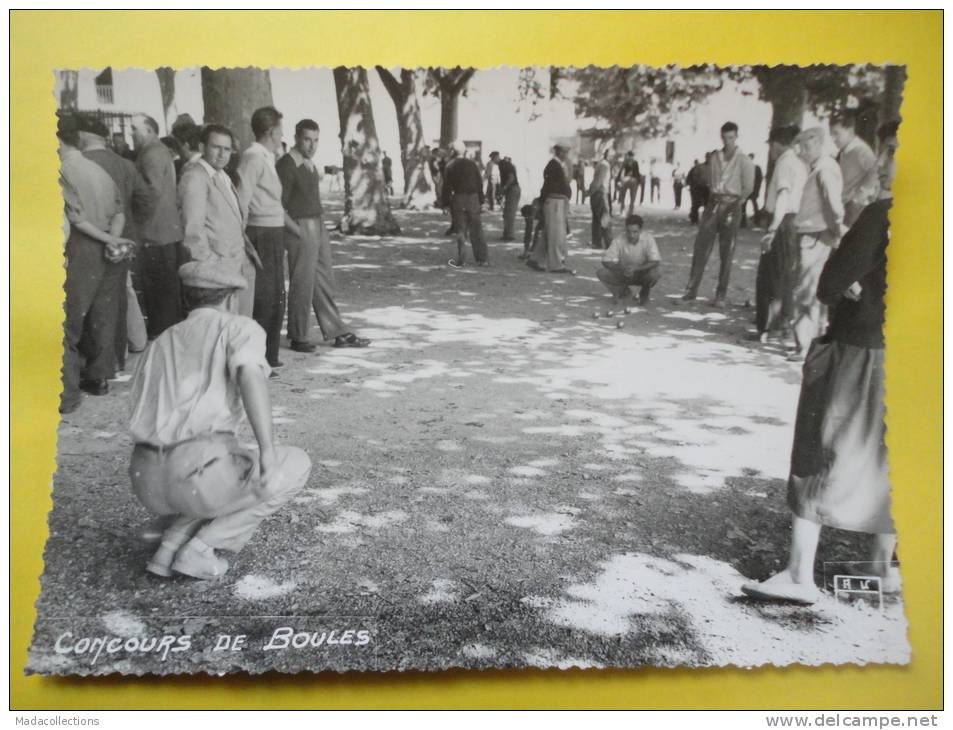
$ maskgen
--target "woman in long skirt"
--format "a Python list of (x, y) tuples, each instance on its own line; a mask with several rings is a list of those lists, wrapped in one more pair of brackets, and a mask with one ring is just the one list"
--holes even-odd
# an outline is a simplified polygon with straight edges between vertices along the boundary
[(897, 539), (890, 513), (890, 492), (884, 439), (883, 348), (884, 295), (886, 287), (886, 248), (889, 237), (888, 212), (891, 204), (897, 122), (884, 124), (879, 131), (882, 152), (878, 162), (881, 187), (879, 199), (865, 209), (826, 264), (820, 278), (816, 296), (832, 310), (827, 334), (813, 342), (805, 362), (797, 415), (787, 502), (794, 515), (788, 567), (763, 582), (745, 584), (741, 590), (750, 597), (809, 605), (819, 598), (813, 575), (816, 550), (822, 525), (872, 534), (869, 574), (879, 576), (883, 592), (899, 592), (900, 576), (891, 563)]

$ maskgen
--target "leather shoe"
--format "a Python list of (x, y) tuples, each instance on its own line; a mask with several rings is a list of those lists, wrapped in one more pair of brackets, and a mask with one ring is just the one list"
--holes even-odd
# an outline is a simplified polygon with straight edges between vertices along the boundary
[(268, 364), (271, 368), (278, 368), (283, 367), (284, 363), (278, 360), (274, 360), (276, 361), (269, 361)]
[(80, 381), (80, 389), (89, 394), (95, 396), (99, 396), (107, 394), (109, 391), (108, 381), (104, 379), (85, 379)]
[(296, 352), (305, 353), (313, 353), (316, 349), (316, 345), (312, 343), (299, 341), (291, 341), (290, 345), (290, 349)]
[(228, 561), (218, 557), (212, 547), (195, 536), (179, 550), (170, 566), (172, 571), (202, 580), (209, 580), (221, 578), (228, 570)]

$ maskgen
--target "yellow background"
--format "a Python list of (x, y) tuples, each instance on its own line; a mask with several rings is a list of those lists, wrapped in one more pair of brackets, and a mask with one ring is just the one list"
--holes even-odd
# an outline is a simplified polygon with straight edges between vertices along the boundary
[[(942, 16), (940, 12), (801, 12), (347, 11), (321, 12), (207, 11), (13, 11), (11, 21), (12, 476), (11, 489), (11, 702), (16, 709), (360, 707), (915, 708), (941, 706), (941, 608)], [(52, 69), (90, 66), (373, 65), (444, 66), (739, 63), (867, 63), (898, 62), (908, 65), (889, 265), (887, 341), (888, 438), (913, 658), (910, 667), (591, 671), (454, 672), (437, 674), (347, 675), (214, 679), (195, 677), (156, 681), (137, 678), (53, 679), (22, 675), (39, 586), (55, 452), (62, 320), (61, 201), (58, 190)]]

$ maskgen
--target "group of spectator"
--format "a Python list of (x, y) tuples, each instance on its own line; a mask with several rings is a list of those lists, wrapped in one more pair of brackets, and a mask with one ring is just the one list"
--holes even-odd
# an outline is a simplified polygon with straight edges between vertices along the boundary
[[(291, 350), (313, 354), (317, 347), (310, 337), (310, 313), (313, 309), (325, 340), (337, 347), (363, 347), (370, 343), (349, 330), (334, 301), (330, 241), (324, 218), (319, 187), (321, 172), (314, 162), (320, 128), (309, 118), (296, 124), (294, 147), (284, 152), (281, 114), (271, 106), (256, 110), (249, 121), (256, 141), (238, 155), (234, 132), (220, 124), (197, 125), (187, 119), (173, 126), (171, 138), (160, 138), (158, 122), (143, 113), (132, 116), (133, 151), (127, 148), (123, 134), (113, 135), (103, 121), (93, 114), (61, 113), (58, 123), (62, 185), (69, 228), (66, 246), (66, 315), (61, 413), (75, 411), (84, 391), (92, 396), (108, 393), (110, 380), (125, 366), (127, 353), (139, 351), (186, 315), (180, 284), (180, 266), (189, 261), (201, 261), (240, 277), (247, 285), (229, 293), (227, 310), (254, 318), (266, 332), (266, 360), (271, 368), (280, 368), (279, 347), (286, 306)], [(285, 288), (285, 257), (290, 285)]]

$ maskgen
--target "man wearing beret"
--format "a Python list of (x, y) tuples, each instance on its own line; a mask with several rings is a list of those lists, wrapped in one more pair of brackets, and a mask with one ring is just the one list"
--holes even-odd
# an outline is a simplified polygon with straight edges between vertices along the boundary
[[(137, 367), (132, 380), (130, 429), (135, 442), (129, 470), (134, 494), (149, 511), (170, 519), (159, 547), (145, 568), (156, 576), (168, 577), (176, 573), (200, 579), (216, 579), (224, 575), (229, 565), (216, 551), (238, 552), (249, 541), (261, 522), (291, 500), (305, 486), (312, 466), (308, 455), (298, 447), (275, 445), (267, 378), (270, 368), (265, 359), (265, 331), (253, 319), (227, 312), (227, 298), (247, 285), (241, 276), (205, 260), (184, 263), (179, 270), (188, 318), (170, 328), (152, 342)], [(235, 433), (246, 414), (259, 447), (257, 452), (244, 448)]]

